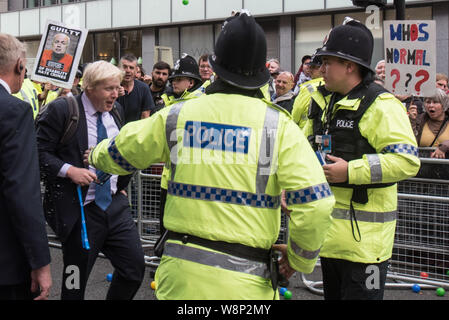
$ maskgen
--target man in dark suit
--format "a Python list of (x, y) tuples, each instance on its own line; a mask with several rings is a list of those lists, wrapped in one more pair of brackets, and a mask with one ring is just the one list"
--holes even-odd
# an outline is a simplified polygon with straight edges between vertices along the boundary
[(25, 300), (35, 298), (40, 300), (48, 298), (50, 288), (52, 284), (50, 269), (50, 256), (40, 193), (40, 188), (38, 159), (32, 111), (29, 104), (10, 95), (19, 91), (23, 83), (25, 70), (25, 48), (18, 40), (8, 34), (0, 34), (0, 101), (0, 300)]
[[(37, 138), (41, 168), (46, 184), (44, 204), (47, 220), (62, 242), (64, 266), (61, 298), (78, 300), (83, 299), (88, 278), (99, 252), (103, 252), (110, 260), (115, 269), (110, 287), (106, 299), (132, 299), (140, 286), (143, 279), (145, 267), (144, 255), (137, 229), (132, 218), (128, 199), (125, 190), (130, 178), (113, 176), (102, 185), (98, 184), (97, 174), (94, 168), (86, 168), (83, 162), (84, 152), (107, 136), (112, 137), (116, 135), (123, 124), (124, 114), (120, 104), (116, 103), (121, 77), (121, 70), (109, 63), (100, 60), (88, 66), (84, 73), (83, 87), (84, 93), (75, 97), (79, 110), (79, 119), (76, 133), (63, 144), (61, 141), (69, 115), (69, 104), (67, 99), (59, 99), (48, 105), (48, 110), (44, 112), (38, 122)], [(80, 201), (77, 192), (77, 186), (81, 186), (82, 200), (85, 217), (85, 223), (90, 249), (83, 247), (81, 236), (82, 228)]]

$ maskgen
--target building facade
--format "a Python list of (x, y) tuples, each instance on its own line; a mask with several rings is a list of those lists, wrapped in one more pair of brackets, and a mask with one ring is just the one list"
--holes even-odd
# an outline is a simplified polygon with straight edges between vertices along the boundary
[[(290, 0), (189, 0), (187, 6), (180, 0), (0, 0), (0, 32), (12, 34), (28, 44), (28, 64), (32, 65), (38, 49), (41, 35), (48, 19), (88, 29), (89, 33), (83, 52), (82, 63), (98, 60), (118, 59), (126, 53), (132, 53), (142, 58), (144, 69), (150, 71), (154, 63), (159, 60), (164, 60), (171, 64), (184, 52), (196, 57), (206, 53), (212, 53), (215, 41), (221, 29), (221, 22), (235, 10), (248, 9), (255, 17), (266, 33), (268, 44), (268, 58), (279, 58), (282, 69), (296, 72), (304, 55), (311, 54), (322, 45), (322, 41), (332, 27), (341, 24), (347, 15), (365, 23), (372, 30), (375, 40), (373, 67), (383, 56), (383, 20), (394, 20), (396, 15), (392, 0), (388, 0), (388, 6), (379, 11), (354, 7), (351, 0), (316, 0), (312, 1)], [(437, 20), (437, 72), (448, 74), (449, 40), (449, 0), (408, 0), (406, 4), (406, 20)]]

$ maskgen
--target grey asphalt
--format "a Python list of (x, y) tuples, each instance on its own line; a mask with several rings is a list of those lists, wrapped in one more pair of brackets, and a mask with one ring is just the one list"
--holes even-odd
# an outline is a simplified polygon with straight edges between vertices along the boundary
[[(113, 268), (108, 259), (99, 257), (94, 266), (87, 285), (85, 299), (88, 300), (104, 300), (110, 283), (106, 279), (107, 273), (113, 273)], [(384, 300), (441, 300), (439, 301), (449, 300), (449, 289), (444, 297), (438, 297), (435, 292), (435, 289), (424, 289), (418, 294), (413, 292), (410, 288), (404, 289), (391, 289), (387, 288), (385, 292)], [(63, 269), (62, 256), (62, 251), (57, 248), (50, 248), (52, 259), (51, 265), (53, 284), (49, 300), (60, 300), (61, 281)], [(315, 301), (324, 300), (322, 296), (311, 292), (304, 284), (301, 280), (299, 275), (295, 274), (290, 280), (288, 288), (292, 293), (292, 300), (305, 301)], [(144, 280), (134, 299), (135, 300), (156, 300), (155, 294), (150, 285), (153, 280), (151, 276), (153, 268), (147, 266)], [(320, 281), (321, 277), (321, 271), (318, 265), (312, 274), (306, 276), (306, 281)], [(145, 253), (151, 256), (151, 251)], [(285, 299), (281, 296), (281, 300)]]

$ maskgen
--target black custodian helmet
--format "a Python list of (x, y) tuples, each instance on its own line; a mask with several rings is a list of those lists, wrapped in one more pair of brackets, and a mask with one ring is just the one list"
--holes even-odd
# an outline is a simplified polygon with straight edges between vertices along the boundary
[(371, 67), (372, 53), (373, 55), (374, 40), (371, 31), (364, 25), (358, 21), (347, 17), (343, 24), (332, 29), (327, 40), (321, 49), (316, 54), (316, 56), (334, 56), (354, 62), (374, 73)]
[(176, 62), (172, 73), (167, 79), (172, 80), (177, 77), (184, 77), (191, 78), (195, 80), (196, 84), (203, 83), (199, 73), (199, 68), (198, 64), (195, 59), (191, 56), (183, 53), (180, 59)]
[(267, 45), (265, 34), (262, 28), (258, 25), (253, 17), (247, 12), (242, 12), (235, 16), (227, 19), (219, 36), (215, 45), (215, 53), (209, 57), (209, 62), (216, 74), (224, 81), (234, 86), (245, 89), (257, 89), (262, 87), (270, 80), (270, 73), (266, 67)]

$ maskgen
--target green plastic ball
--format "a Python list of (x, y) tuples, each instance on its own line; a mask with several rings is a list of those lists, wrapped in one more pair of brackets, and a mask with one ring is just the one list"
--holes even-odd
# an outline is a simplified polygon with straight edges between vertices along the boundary
[(287, 291), (284, 293), (284, 297), (286, 300), (290, 300), (292, 297), (292, 293), (291, 291)]
[(189, 4), (189, 0), (184, 0), (182, 1), (183, 5), (188, 5)]
[(449, 270), (447, 270), (446, 273), (447, 276), (449, 276)]
[(436, 292), (437, 296), (440, 296), (441, 297), (445, 295), (445, 291), (443, 287), (442, 289), (441, 287), (437, 289), (436, 288)]

